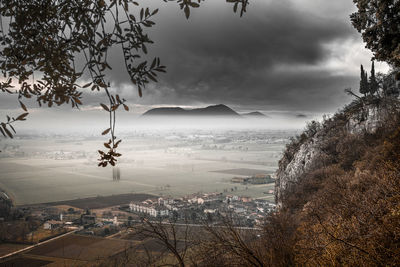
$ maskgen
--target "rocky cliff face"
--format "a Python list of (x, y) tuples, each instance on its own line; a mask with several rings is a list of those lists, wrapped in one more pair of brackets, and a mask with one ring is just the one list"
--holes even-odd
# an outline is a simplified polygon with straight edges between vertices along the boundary
[(317, 164), (319, 155), (323, 152), (319, 149), (319, 143), (322, 141), (316, 136), (307, 140), (302, 144), (300, 146), (291, 159), (285, 157), (281, 160), (279, 164), (279, 168), (277, 172), (277, 178), (275, 182), (275, 200), (279, 208), (282, 204), (282, 196), (284, 191), (292, 184), (297, 183), (300, 177), (305, 173), (313, 169), (314, 165)]
[(282, 207), (282, 203), (284, 192), (291, 186), (299, 182), (303, 174), (311, 171), (321, 166), (323, 159), (329, 156), (325, 148), (327, 140), (337, 133), (347, 133), (353, 135), (359, 135), (367, 133), (374, 133), (378, 128), (383, 120), (388, 116), (390, 112), (386, 105), (380, 101), (379, 105), (372, 103), (367, 104), (359, 101), (353, 103), (330, 119), (326, 120), (321, 124), (316, 123), (310, 127), (300, 136), (299, 136), (288, 145), (283, 157), (280, 161), (275, 184), (275, 199), (278, 207)]

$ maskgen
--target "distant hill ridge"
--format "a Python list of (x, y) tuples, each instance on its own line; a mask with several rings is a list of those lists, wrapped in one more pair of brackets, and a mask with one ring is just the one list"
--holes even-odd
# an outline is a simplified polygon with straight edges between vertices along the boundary
[(256, 117), (267, 117), (266, 115), (258, 111), (254, 111), (256, 112), (245, 113), (247, 114), (242, 114), (243, 116)]
[(149, 110), (142, 115), (143, 116), (200, 116), (221, 116), (240, 117), (240, 115), (236, 112), (227, 106), (222, 104), (214, 105), (203, 108), (191, 109), (185, 109), (178, 107), (174, 107), (156, 108)]

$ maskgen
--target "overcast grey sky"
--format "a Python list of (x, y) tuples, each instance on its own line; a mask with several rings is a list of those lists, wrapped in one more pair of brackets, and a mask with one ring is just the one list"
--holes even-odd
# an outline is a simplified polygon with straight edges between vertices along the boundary
[[(192, 11), (190, 20), (186, 20), (176, 3), (165, 3), (160, 0), (141, 1), (143, 6), (160, 7), (160, 11), (155, 20), (156, 26), (148, 32), (155, 43), (150, 49), (150, 55), (160, 56), (163, 64), (167, 66), (167, 73), (160, 76), (159, 83), (150, 85), (145, 89), (143, 98), (138, 97), (136, 89), (130, 83), (118, 51), (112, 52), (110, 60), (113, 70), (110, 74), (114, 89), (128, 99), (132, 114), (137, 114), (156, 106), (176, 106), (195, 107), (221, 103), (227, 104), (238, 111), (260, 110), (268, 114), (311, 114), (332, 113), (351, 100), (343, 91), (347, 87), (357, 88), (360, 63), (369, 68), (372, 54), (364, 48), (360, 35), (351, 25), (349, 16), (355, 9), (352, 0), (250, 0), (248, 11), (242, 18), (232, 12), (232, 6), (223, 0), (208, 0), (198, 9)], [(102, 94), (90, 95), (83, 99), (87, 106), (80, 112), (80, 117), (84, 117), (101, 102), (105, 101)], [(3, 111), (17, 106), (2, 95), (1, 106)], [(38, 120), (49, 117), (51, 110), (41, 110), (32, 115)], [(376, 68), (383, 71), (387, 70), (387, 65), (378, 62)], [(68, 109), (64, 108), (56, 114), (66, 114)]]
[[(138, 99), (135, 90), (129, 86), (127, 76), (121, 71), (115, 72), (115, 86), (123, 89), (126, 94), (132, 93), (131, 98), (133, 103), (144, 105), (179, 105), (194, 106), (218, 103), (225, 103), (237, 109), (252, 109), (308, 112), (332, 112), (349, 100), (342, 90), (347, 87), (358, 87), (359, 64), (370, 65), (371, 53), (364, 48), (360, 35), (351, 25), (349, 15), (355, 10), (351, 0), (338, 0), (334, 1), (318, 0), (252, 0), (245, 17), (240, 18), (232, 12), (231, 6), (221, 1), (207, 1), (201, 8), (194, 11), (188, 22), (174, 4), (163, 4), (156, 22), (158, 23), (151, 34), (155, 41), (153, 53), (161, 56), (163, 62), (168, 68), (168, 73), (161, 76), (159, 84), (152, 85), (145, 91), (143, 99)], [(385, 68), (379, 62), (377, 68)], [(119, 61), (115, 57), (115, 65)]]

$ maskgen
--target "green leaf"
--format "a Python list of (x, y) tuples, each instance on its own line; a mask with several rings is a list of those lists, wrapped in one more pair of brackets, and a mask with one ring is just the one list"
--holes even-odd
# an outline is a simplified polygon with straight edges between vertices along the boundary
[(82, 88), (86, 88), (90, 86), (91, 84), (92, 86), (92, 82), (91, 82), (89, 83), (88, 83), (82, 86)]
[(100, 103), (102, 104), (100, 104), (103, 109), (109, 112), (110, 111), (108, 107), (104, 104)]
[(157, 60), (155, 57), (151, 65), (150, 69), (152, 69), (156, 66)]
[(0, 131), (5, 138), (6, 136), (6, 135), (2, 128), (3, 127), (0, 127)]
[(7, 129), (5, 125), (3, 125), (3, 128), (7, 135), (12, 139), (13, 137), (12, 133)]
[(154, 15), (158, 13), (159, 9), (155, 9), (152, 13), (151, 15), (153, 16)]
[(16, 134), (16, 132), (13, 126), (11, 124), (9, 125), (12, 130), (13, 130), (14, 134)]
[(110, 132), (111, 128), (109, 128), (105, 130), (102, 132), (102, 135), (106, 135), (107, 134)]
[(20, 101), (19, 102), (19, 103), (21, 107), (24, 111), (27, 111), (27, 109), (25, 105)]
[(20, 115), (14, 120), (21, 121), (25, 120), (25, 117), (30, 113), (24, 113)]
[(188, 5), (186, 5), (184, 9), (184, 12), (187, 19), (189, 18), (190, 14), (190, 9)]
[(149, 73), (147, 75), (148, 78), (155, 82), (157, 82), (157, 80), (154, 76)]

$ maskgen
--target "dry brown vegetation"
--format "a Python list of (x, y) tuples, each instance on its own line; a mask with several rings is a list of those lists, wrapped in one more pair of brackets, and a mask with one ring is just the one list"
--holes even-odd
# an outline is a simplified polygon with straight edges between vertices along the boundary
[[(322, 131), (326, 134), (321, 149), (326, 153), (327, 157), (321, 157), (318, 166), (300, 177), (299, 182), (290, 187), (284, 194), (283, 209), (277, 216), (290, 216), (297, 219), (290, 221), (291, 227), (295, 228), (290, 237), (285, 237), (296, 241), (288, 244), (286, 248), (290, 253), (294, 265), (317, 266), (398, 266), (400, 262), (400, 114), (396, 106), (389, 113), (389, 117), (374, 134), (368, 133), (353, 134), (347, 131), (342, 131), (345, 121), (345, 114), (340, 114), (322, 124)], [(297, 146), (292, 142), (291, 147)], [(350, 108), (357, 108), (353, 104)], [(299, 137), (298, 142), (303, 141)]]

